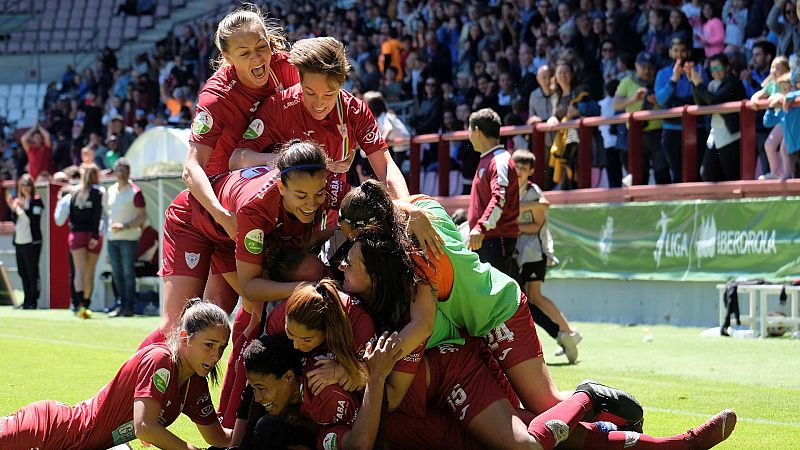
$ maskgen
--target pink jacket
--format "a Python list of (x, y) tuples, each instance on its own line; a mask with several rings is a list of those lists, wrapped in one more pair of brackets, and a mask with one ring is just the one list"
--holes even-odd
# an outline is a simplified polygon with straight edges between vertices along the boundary
[(723, 52), (724, 48), (725, 28), (723, 22), (718, 18), (714, 17), (706, 22), (702, 27), (702, 38), (704, 45), (705, 56), (709, 57)]

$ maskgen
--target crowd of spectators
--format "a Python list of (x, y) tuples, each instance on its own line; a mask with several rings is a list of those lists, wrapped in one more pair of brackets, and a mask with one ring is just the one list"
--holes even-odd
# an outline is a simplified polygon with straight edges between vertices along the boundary
[[(267, 2), (268, 15), (282, 24), (291, 42), (307, 37), (334, 36), (346, 44), (355, 69), (344, 87), (359, 96), (378, 90), (414, 134), (462, 130), (471, 112), (488, 106), (498, 112), (507, 126), (544, 121), (552, 123), (601, 113), (601, 103), (606, 99), (604, 114), (751, 97), (761, 89), (777, 56), (789, 57), (794, 68), (800, 48), (800, 7), (790, 0), (667, 1), (663, 0), (520, 0), (510, 1), (341, 0), (333, 1)], [(211, 38), (217, 24), (204, 20), (181, 27), (183, 31), (166, 36), (150, 53), (137, 56), (131, 67), (119, 67), (113, 50), (105, 49), (94, 67), (77, 74), (71, 67), (47, 88), (42, 117), (52, 139), (53, 170), (59, 170), (89, 157), (106, 169), (125, 152), (134, 138), (152, 125), (189, 124), (199, 86), (211, 73), (207, 62), (215, 56)], [(680, 182), (680, 157), (666, 151), (681, 128), (674, 121), (652, 121), (647, 124), (645, 151), (658, 183)], [(717, 169), (699, 172), (710, 181), (730, 178), (718, 165), (731, 165), (723, 153), (733, 145), (738, 156), (738, 127), (722, 129), (712, 118), (698, 120), (698, 143), (713, 130), (709, 145), (718, 161), (702, 162)], [(627, 133), (621, 125), (595, 134), (594, 165), (615, 173), (608, 184), (618, 187), (623, 165)], [(569, 131), (547, 137), (554, 155), (547, 188), (572, 186), (577, 133)], [(465, 180), (471, 180), (478, 158), (466, 142), (451, 142), (451, 168), (461, 171)], [(3, 145), (10, 178), (25, 172), (28, 163), (20, 145)], [(772, 172), (762, 146), (771, 131), (762, 125), (762, 112), (757, 117), (761, 171), (768, 176)], [(422, 170), (435, 171), (438, 163), (435, 145), (423, 152)], [(719, 91), (719, 86), (734, 79), (742, 89)], [(508, 142), (509, 148), (525, 144), (517, 138)], [(95, 152), (87, 156), (86, 146)]]

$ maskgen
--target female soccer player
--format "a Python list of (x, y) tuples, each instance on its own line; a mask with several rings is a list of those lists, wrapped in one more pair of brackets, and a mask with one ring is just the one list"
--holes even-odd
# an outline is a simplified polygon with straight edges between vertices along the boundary
[(136, 438), (146, 441), (159, 448), (196, 449), (165, 428), (175, 421), (181, 412), (187, 415), (197, 426), (205, 441), (211, 445), (228, 447), (232, 430), (222, 428), (217, 420), (210, 397), (207, 378), (217, 382), (217, 364), (227, 345), (230, 333), (228, 316), (221, 308), (199, 299), (188, 300), (169, 344), (161, 343), (151, 345), (139, 350), (125, 363), (111, 382), (93, 397), (72, 407), (53, 401), (40, 401), (25, 406), (12, 415), (0, 418), (0, 448), (7, 449), (74, 450), (104, 449), (125, 443)]
[[(221, 54), (216, 63), (217, 69), (200, 91), (182, 178), (201, 207), (208, 211), (215, 222), (219, 223), (231, 238), (236, 237), (236, 221), (233, 212), (223, 207), (214, 192), (208, 177), (228, 171), (228, 160), (238, 141), (245, 133), (259, 105), (274, 93), (299, 82), (299, 76), (296, 68), (288, 62), (288, 44), (281, 28), (266, 19), (258, 7), (250, 5), (232, 12), (221, 20), (214, 36), (214, 43)], [(226, 310), (232, 310), (237, 302), (238, 296), (219, 274), (208, 273), (208, 293)], [(247, 325), (248, 321), (243, 307), (237, 316), (243, 316), (234, 324), (233, 337), (234, 343), (243, 330), (237, 326), (238, 322)]]
[[(406, 352), (427, 341), (427, 347), (460, 338), (454, 327), (462, 329), (471, 336), (485, 338), (494, 357), (505, 373), (526, 409), (538, 415), (568, 397), (556, 389), (544, 363), (541, 347), (524, 296), (516, 282), (488, 264), (481, 264), (477, 254), (467, 249), (457, 228), (442, 207), (430, 197), (416, 195), (404, 209), (421, 208), (435, 218), (431, 221), (444, 241), (444, 257), (425, 259), (402, 231), (407, 215), (397, 208), (380, 184), (368, 181), (348, 194), (343, 201), (340, 217), (343, 233), (357, 239), (340, 268), (344, 273), (344, 290), (361, 298), (375, 319), (378, 330), (395, 329), (404, 324), (400, 334)], [(611, 412), (627, 422), (640, 422), (643, 412), (637, 401), (620, 390), (619, 400), (609, 399)], [(400, 398), (389, 398), (391, 404), (403, 398), (403, 392), (413, 379), (413, 374), (393, 374), (393, 384), (398, 390)], [(408, 325), (400, 321), (404, 315), (409, 315)], [(447, 319), (442, 321), (437, 315), (437, 310)]]
[[(331, 36), (299, 40), (294, 44), (290, 53), (289, 61), (296, 66), (300, 74), (300, 83), (283, 91), (264, 102), (249, 128), (254, 132), (246, 134), (231, 157), (230, 168), (236, 168), (268, 164), (275, 158), (273, 154), (260, 152), (269, 150), (270, 146), (294, 138), (314, 140), (322, 145), (331, 160), (329, 182), (332, 195), (347, 189), (346, 174), (359, 147), (365, 152), (378, 179), (386, 183), (395, 198), (405, 198), (409, 193), (402, 174), (392, 159), (375, 119), (366, 104), (341, 88), (350, 69), (343, 44)], [(331, 209), (338, 210), (339, 204), (332, 204)]]
[[(176, 197), (165, 213), (163, 263), (161, 274), (164, 278), (164, 311), (159, 328), (149, 335), (142, 346), (164, 340), (163, 332), (175, 323), (186, 299), (202, 295), (209, 273), (219, 274), (245, 298), (253, 301), (286, 298), (298, 283), (277, 283), (261, 278), (265, 246), (274, 241), (299, 246), (310, 240), (314, 222), (321, 220), (317, 210), (323, 205), (325, 198), (325, 172), (326, 156), (320, 147), (310, 142), (293, 141), (288, 143), (278, 157), (276, 169), (257, 167), (236, 171), (216, 177), (212, 183), (215, 193), (225, 208), (235, 213), (238, 223), (236, 241), (231, 240), (227, 234), (187, 189)], [(233, 305), (222, 305), (225, 310), (230, 313)]]
[[(374, 345), (368, 343), (363, 355), (367, 374), (362, 401), (337, 385), (326, 387), (328, 401), (315, 402), (306, 384), (308, 359), (303, 364), (300, 353), (291, 349), (293, 344), (278, 336), (264, 336), (250, 344), (243, 354), (254, 399), (269, 416), (250, 429), (243, 448), (257, 448), (268, 439), (273, 445), (278, 437), (284, 444), (306, 444), (316, 442), (316, 448), (335, 449), (372, 448), (381, 437), (393, 449), (447, 449), (508, 448), (549, 450), (560, 444), (560, 448), (579, 449), (620, 448), (685, 450), (710, 448), (728, 437), (735, 426), (736, 414), (729, 410), (724, 411), (702, 425), (683, 434), (666, 438), (657, 438), (633, 432), (602, 432), (579, 420), (595, 415), (602, 401), (590, 384), (582, 384), (571, 397), (536, 417), (523, 411), (515, 411), (486, 368), (475, 355), (475, 339), (470, 339), (466, 345), (441, 345), (427, 351), (416, 382), (406, 401), (425, 412), (425, 417), (416, 417), (397, 411), (382, 415), (383, 392), (394, 363), (402, 356), (401, 342), (395, 334), (384, 333)], [(351, 325), (340, 313), (327, 319), (329, 326), (338, 321), (337, 328), (344, 331)], [(308, 426), (290, 412), (299, 404), (301, 414), (323, 426)], [(383, 437), (378, 434), (381, 416), (385, 417)], [(255, 421), (255, 408), (251, 408), (250, 420)]]
[(286, 38), (279, 27), (267, 21), (257, 7), (245, 7), (229, 14), (221, 20), (214, 36), (214, 42), (220, 53), (220, 57), (216, 62), (217, 70), (205, 84), (198, 96), (197, 113), (193, 123), (189, 149), (184, 167), (183, 178), (192, 194), (217, 222), (221, 224), (231, 237), (235, 237), (235, 222), (232, 212), (224, 208), (214, 194), (208, 177), (228, 171), (228, 160), (238, 141), (246, 131), (259, 105), (276, 92), (300, 82), (297, 69), (288, 62)]
[(103, 212), (103, 200), (104, 190), (99, 184), (99, 168), (93, 164), (85, 164), (80, 167), (80, 181), (72, 193), (69, 214), (70, 231), (68, 240), (70, 251), (74, 265), (74, 296), (72, 302), (78, 316), (82, 318), (90, 318), (92, 313), (89, 309), (93, 287), (95, 269), (102, 247), (103, 240), (100, 234), (100, 223)]

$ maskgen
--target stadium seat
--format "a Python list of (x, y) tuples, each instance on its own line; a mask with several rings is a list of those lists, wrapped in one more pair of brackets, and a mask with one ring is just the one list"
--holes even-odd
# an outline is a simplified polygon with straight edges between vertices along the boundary
[(26, 97), (36, 97), (38, 90), (38, 85), (33, 83), (29, 83), (24, 85), (23, 94)]
[(19, 83), (16, 83), (11, 85), (9, 95), (11, 97), (22, 97), (24, 93), (24, 85)]
[(19, 121), (22, 117), (22, 113), (21, 109), (13, 109), (9, 108), (8, 111), (7, 117), (7, 121), (11, 123), (15, 123)]
[(0, 84), (0, 97), (8, 97), (10, 94), (10, 85), (8, 84)]
[(145, 15), (140, 17), (140, 21), (139, 26), (143, 28), (153, 28), (154, 24), (154, 19), (152, 15)]
[(20, 53), (21, 49), (21, 45), (19, 41), (15, 40), (12, 40), (8, 42), (8, 43), (6, 51), (10, 54), (15, 54)]
[(48, 83), (41, 83), (38, 85), (37, 92), (37, 98), (41, 100), (43, 100), (45, 96), (47, 91), (47, 87)]
[(25, 109), (36, 109), (38, 104), (38, 100), (36, 96), (34, 95), (32, 96), (27, 96), (23, 97), (22, 102), (22, 107)]
[(22, 98), (19, 96), (12, 96), (8, 98), (7, 107), (10, 110), (21, 110), (22, 108)]
[(168, 17), (170, 13), (169, 6), (168, 4), (161, 2), (159, 2), (156, 7), (155, 14), (156, 18), (164, 18)]

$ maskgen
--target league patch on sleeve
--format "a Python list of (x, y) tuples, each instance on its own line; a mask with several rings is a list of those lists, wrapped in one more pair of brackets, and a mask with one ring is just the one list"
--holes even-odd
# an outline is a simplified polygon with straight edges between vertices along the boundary
[(264, 130), (264, 122), (260, 119), (256, 119), (251, 122), (246, 131), (243, 135), (243, 138), (249, 139), (253, 139), (261, 136)]
[(337, 450), (338, 448), (337, 437), (337, 433), (331, 432), (326, 435), (323, 441), (323, 448), (326, 450)]
[(263, 230), (259, 229), (253, 229), (248, 232), (245, 236), (244, 241), (245, 248), (252, 254), (260, 254), (263, 249), (264, 238), (264, 234)]
[(153, 375), (153, 383), (157, 390), (163, 394), (165, 393), (168, 387), (171, 375), (169, 370), (165, 368), (159, 368)]
[(205, 111), (200, 111), (196, 116), (193, 122), (192, 131), (196, 134), (200, 135), (208, 133), (212, 129), (213, 125), (213, 117), (209, 113)]

